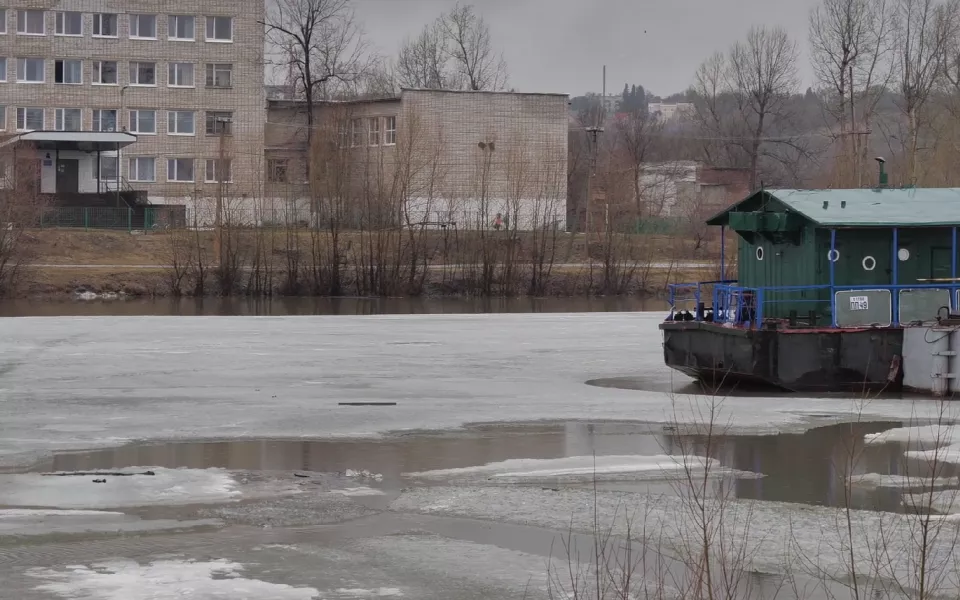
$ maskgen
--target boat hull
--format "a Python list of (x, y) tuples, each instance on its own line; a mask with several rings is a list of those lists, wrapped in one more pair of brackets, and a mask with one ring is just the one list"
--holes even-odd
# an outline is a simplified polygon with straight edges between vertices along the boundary
[(686, 321), (661, 323), (665, 364), (702, 382), (708, 387), (716, 388), (743, 383), (767, 385), (790, 391), (843, 392), (870, 390), (900, 391), (902, 384), (901, 358), (903, 343), (903, 330), (898, 328), (834, 329), (769, 329), (759, 330), (724, 326), (707, 322)]

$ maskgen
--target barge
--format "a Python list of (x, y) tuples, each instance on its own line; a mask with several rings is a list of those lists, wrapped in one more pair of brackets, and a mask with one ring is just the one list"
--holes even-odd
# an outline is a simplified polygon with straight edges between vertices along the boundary
[(960, 188), (892, 188), (804, 190), (775, 189), (758, 191), (707, 220), (708, 225), (720, 227), (721, 249), (730, 230), (737, 236), (736, 279), (725, 277), (727, 270), (722, 249), (719, 280), (669, 285), (671, 312), (661, 326), (665, 361), (668, 366), (712, 386), (745, 382), (767, 384), (784, 390), (820, 392), (880, 390), (891, 391), (912, 390), (947, 396), (960, 384), (953, 376), (960, 371), (960, 316), (960, 280), (958, 276), (958, 227), (960, 223)]

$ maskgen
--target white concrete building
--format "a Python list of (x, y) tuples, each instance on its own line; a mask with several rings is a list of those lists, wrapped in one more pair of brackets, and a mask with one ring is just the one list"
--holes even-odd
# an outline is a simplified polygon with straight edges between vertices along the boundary
[[(350, 195), (339, 200), (360, 212), (374, 205), (405, 225), (427, 227), (488, 228), (496, 226), (528, 229), (566, 226), (566, 179), (568, 124), (568, 96), (561, 94), (544, 94), (404, 89), (397, 97), (353, 102), (327, 103), (316, 107), (314, 153), (308, 152), (305, 105), (300, 101), (270, 100), (266, 135), (267, 197), (303, 206), (313, 201), (312, 211), (332, 193)], [(348, 192), (331, 180), (346, 173), (350, 181)], [(325, 150), (330, 156), (317, 156), (317, 148), (339, 147), (344, 152)], [(312, 186), (307, 184), (307, 161), (313, 161)]]

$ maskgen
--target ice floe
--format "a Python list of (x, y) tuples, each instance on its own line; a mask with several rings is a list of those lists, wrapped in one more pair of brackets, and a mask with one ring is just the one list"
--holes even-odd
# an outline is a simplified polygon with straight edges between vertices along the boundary
[[(111, 473), (128, 473), (128, 476), (99, 475), (37, 474), (0, 475), (0, 505), (16, 507), (43, 507), (67, 509), (87, 509), (158, 505), (174, 505), (219, 503), (239, 500), (241, 495), (232, 476), (226, 471), (218, 469), (179, 469), (151, 468), (152, 475), (134, 474), (146, 472), (144, 468), (115, 470)], [(94, 484), (94, 480), (106, 482)]]
[(185, 598), (245, 600), (312, 600), (320, 598), (320, 593), (314, 588), (301, 588), (253, 579), (246, 579), (241, 574), (245, 568), (240, 564), (223, 559), (203, 562), (188, 560), (160, 560), (144, 565), (128, 560), (121, 560), (99, 563), (88, 566), (77, 565), (60, 569), (35, 568), (28, 571), (28, 575), (48, 582), (36, 586), (36, 590), (55, 594), (66, 599), (126, 600), (181, 600)]

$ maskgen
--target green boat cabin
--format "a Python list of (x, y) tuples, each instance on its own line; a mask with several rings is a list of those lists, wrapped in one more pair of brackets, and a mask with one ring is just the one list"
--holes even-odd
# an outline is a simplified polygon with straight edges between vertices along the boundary
[[(709, 219), (707, 224), (729, 228), (738, 234), (738, 287), (763, 289), (763, 318), (798, 318), (805, 320), (813, 313), (824, 325), (832, 320), (832, 296), (847, 287), (859, 288), (837, 299), (837, 315), (847, 308), (847, 299), (853, 307), (864, 294), (884, 291), (890, 300), (886, 312), (893, 323), (935, 318), (941, 304), (957, 308), (957, 228), (960, 224), (960, 188), (895, 188), (804, 190), (780, 189), (760, 190)], [(888, 286), (925, 286), (919, 289), (892, 288)], [(772, 290), (800, 285), (809, 289)], [(885, 324), (882, 313), (875, 324)], [(863, 286), (878, 286), (876, 290), (867, 290)]]

